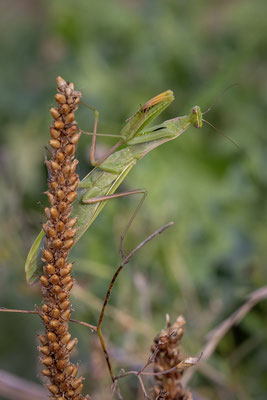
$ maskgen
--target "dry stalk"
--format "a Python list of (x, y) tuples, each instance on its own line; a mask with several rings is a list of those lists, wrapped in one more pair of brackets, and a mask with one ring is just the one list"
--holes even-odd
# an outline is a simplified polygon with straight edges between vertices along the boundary
[[(172, 326), (167, 315), (166, 328), (159, 333), (155, 338), (151, 350), (152, 354), (157, 350), (154, 360), (154, 372), (159, 373), (172, 368), (176, 365), (183, 365), (183, 360), (181, 356), (179, 348), (182, 337), (184, 333), (185, 319), (180, 315), (176, 320)], [(192, 394), (183, 388), (180, 382), (182, 376), (185, 368), (175, 368), (168, 373), (160, 375), (155, 375), (156, 384), (153, 389), (154, 391), (154, 399), (157, 400), (161, 399), (168, 400), (192, 400)]]
[(42, 345), (38, 347), (43, 356), (41, 360), (45, 367), (41, 373), (51, 381), (47, 386), (51, 393), (50, 400), (76, 400), (89, 399), (89, 396), (83, 397), (82, 392), (83, 385), (82, 378), (77, 378), (78, 366), (70, 363), (70, 354), (77, 342), (76, 338), (71, 339), (69, 331), (69, 322), (71, 314), (71, 308), (69, 298), (74, 281), (70, 274), (73, 265), (68, 260), (69, 252), (74, 242), (76, 218), (70, 218), (72, 204), (76, 197), (79, 178), (75, 172), (78, 162), (75, 158), (75, 150), (80, 136), (74, 115), (81, 97), (81, 92), (75, 91), (73, 83), (68, 84), (64, 79), (58, 76), (57, 81), (58, 92), (55, 97), (59, 107), (50, 109), (54, 121), (50, 128), (51, 137), (50, 144), (52, 151), (51, 159), (46, 162), (49, 174), (47, 194), (51, 207), (44, 209), (48, 220), (43, 226), (46, 237), (46, 245), (43, 251), (43, 274), (40, 278), (43, 298), (43, 304), (39, 312), (45, 326), (45, 334), (38, 337)]

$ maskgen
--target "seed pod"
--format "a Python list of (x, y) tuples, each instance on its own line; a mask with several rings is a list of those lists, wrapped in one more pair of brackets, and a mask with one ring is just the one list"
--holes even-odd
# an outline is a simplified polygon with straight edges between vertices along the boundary
[(70, 316), (71, 316), (71, 312), (70, 309), (67, 309), (67, 310), (63, 312), (61, 316), (63, 320), (67, 320), (65, 321), (69, 320)]
[(67, 196), (68, 201), (72, 203), (76, 198), (77, 196), (77, 192), (69, 192)]
[(72, 174), (74, 173), (79, 162), (76, 158), (72, 163), (70, 167), (70, 173)]
[(63, 267), (63, 266), (65, 263), (65, 259), (62, 257), (60, 257), (56, 262), (56, 266), (59, 268)]
[(65, 241), (64, 246), (65, 249), (69, 249), (73, 246), (74, 242), (74, 241), (73, 239), (69, 239)]
[(75, 338), (69, 342), (67, 346), (68, 351), (71, 352), (77, 343), (78, 342), (77, 338)]
[(40, 281), (43, 286), (47, 287), (49, 284), (48, 279), (43, 275), (41, 276), (40, 277)]
[(53, 147), (54, 149), (58, 149), (60, 146), (60, 142), (56, 139), (51, 139), (49, 142), (52, 148)]
[(52, 245), (53, 249), (54, 248), (60, 249), (58, 248), (62, 247), (63, 243), (59, 238), (55, 238), (57, 239), (53, 240)]
[(66, 292), (62, 292), (58, 294), (58, 299), (60, 302), (66, 299), (67, 295), (68, 296)]
[(62, 113), (67, 114), (70, 112), (70, 108), (68, 104), (63, 104), (61, 107), (61, 109)]
[(58, 212), (57, 208), (53, 207), (51, 207), (50, 210), (51, 217), (54, 219), (58, 218), (59, 214), (59, 210)]
[(59, 189), (56, 194), (56, 197), (60, 200), (62, 200), (64, 198), (65, 194), (63, 190)]
[(71, 143), (75, 145), (77, 144), (81, 135), (81, 133), (76, 133), (78, 134), (73, 135), (71, 139)]
[(52, 169), (54, 170), (52, 171), (59, 171), (61, 168), (59, 164), (55, 161), (51, 161), (51, 165), (50, 163)]
[(61, 131), (60, 131), (56, 129), (52, 126), (50, 128), (50, 133), (53, 139), (58, 139), (60, 137)]
[(69, 274), (70, 271), (69, 268), (65, 267), (66, 268), (62, 268), (60, 271), (60, 276), (64, 277), (65, 276), (68, 274)]
[(73, 144), (69, 144), (65, 147), (65, 151), (66, 155), (70, 155), (74, 154), (75, 150), (75, 146)]
[(59, 327), (60, 323), (58, 319), (52, 319), (49, 324), (52, 329), (57, 329)]
[(60, 370), (64, 370), (65, 366), (66, 368), (67, 361), (62, 359), (60, 360), (58, 360), (56, 364), (57, 368)]
[(64, 239), (69, 239), (74, 237), (77, 231), (77, 229), (67, 229), (64, 233), (63, 235)]
[(65, 286), (65, 290), (69, 292), (69, 290), (70, 292), (74, 284), (74, 280), (73, 280), (71, 281), (66, 285)]
[(68, 205), (66, 202), (63, 201), (59, 203), (58, 208), (60, 212), (63, 212), (67, 209)]
[(72, 373), (72, 377), (76, 378), (75, 377), (77, 376), (78, 370), (78, 363), (76, 366), (75, 365)]
[(66, 97), (62, 94), (59, 93), (55, 95), (55, 97), (56, 101), (60, 104), (62, 104), (66, 103)]
[(49, 366), (51, 366), (53, 362), (53, 360), (51, 356), (47, 356), (47, 357), (42, 358), (41, 361), (44, 365)]
[(68, 85), (67, 84), (67, 83), (62, 77), (58, 76), (56, 79), (57, 83), (57, 86), (59, 90), (63, 90), (64, 86)]
[(62, 185), (65, 183), (65, 178), (63, 174), (60, 174), (58, 177), (58, 183)]
[(51, 342), (55, 342), (57, 339), (57, 337), (55, 333), (53, 332), (47, 332), (47, 337), (50, 343)]
[(46, 193), (48, 197), (48, 201), (49, 201), (52, 206), (54, 202), (54, 197), (50, 192), (46, 192)]
[[(55, 379), (59, 382), (63, 382), (65, 379), (65, 375), (62, 373), (58, 374), (55, 376)], [(66, 400), (64, 398), (60, 397), (61, 398), (57, 398), (57, 400), (64, 399), (62, 400)]]
[(70, 219), (69, 220), (67, 223), (67, 227), (69, 228), (73, 227), (76, 223), (77, 221), (77, 217)]
[(65, 158), (64, 153), (60, 151), (58, 151), (56, 155), (56, 158), (59, 163), (62, 163)]
[(66, 330), (64, 326), (62, 325), (61, 324), (57, 330), (58, 335), (61, 336), (65, 333)]
[(42, 345), (48, 344), (47, 343), (47, 339), (46, 335), (38, 335), (38, 338)]
[(72, 365), (68, 365), (65, 370), (65, 374), (68, 376), (70, 376), (72, 373), (74, 369), (74, 366)]
[(58, 387), (55, 385), (47, 385), (47, 387), (52, 394), (57, 394), (59, 391)]
[(65, 225), (62, 221), (58, 221), (56, 225), (56, 228), (57, 232), (62, 232), (64, 230), (65, 226)]
[(60, 310), (58, 308), (54, 308), (52, 312), (52, 317), (57, 319), (58, 317), (59, 319), (60, 314)]
[(69, 136), (73, 136), (78, 129), (78, 126), (75, 124), (74, 123), (71, 127), (66, 130), (66, 134)]
[(49, 318), (48, 315), (44, 314), (41, 316), (44, 323), (47, 324), (49, 322)]
[(53, 107), (50, 109), (50, 112), (52, 116), (54, 119), (58, 119), (59, 118), (61, 114), (60, 114), (59, 110)]
[(60, 120), (56, 120), (54, 123), (54, 128), (58, 130), (60, 130), (64, 128), (64, 122)]
[(52, 342), (50, 346), (51, 350), (51, 351), (56, 352), (59, 350), (60, 346), (58, 342), (53, 342), (53, 344)]
[(51, 238), (56, 236), (56, 232), (57, 233), (55, 229), (51, 227), (49, 228), (48, 228), (47, 232), (47, 236)]
[(61, 304), (60, 302), (60, 307), (62, 310), (66, 310), (69, 306), (70, 303), (69, 300), (67, 300), (63, 301)]
[(74, 114), (72, 111), (71, 113), (67, 114), (65, 118), (65, 121), (68, 125), (68, 123), (72, 123), (74, 120), (75, 119)]
[(47, 218), (48, 219), (50, 219), (50, 209), (47, 207), (46, 206), (44, 210)]
[(68, 284), (72, 281), (72, 277), (69, 275), (65, 276), (64, 279), (63, 277), (61, 281), (62, 285), (66, 286)]
[[(51, 183), (49, 184), (51, 189), (54, 190), (58, 187), (58, 183), (55, 181), (51, 181), (53, 182), (49, 182)], [(49, 215), (48, 220), (50, 217)]]
[(49, 309), (47, 305), (48, 304), (43, 304), (42, 307), (43, 312), (46, 313), (47, 313)]
[(75, 181), (79, 181), (79, 178), (77, 174), (73, 174), (69, 179), (68, 183), (70, 184), (68, 185), (71, 185), (75, 183), (77, 182)]
[(66, 397), (72, 399), (75, 393), (73, 390), (68, 390), (66, 394), (68, 396)]
[(55, 294), (57, 294), (61, 292), (61, 287), (58, 285), (53, 285), (52, 289)]
[(76, 191), (77, 188), (79, 184), (79, 180), (77, 179), (73, 184), (69, 186), (69, 189), (72, 191)]
[(83, 385), (81, 382), (80, 387), (79, 385), (75, 391), (76, 394), (81, 394), (82, 393)]
[(47, 377), (51, 376), (51, 371), (48, 369), (44, 369), (41, 371), (43, 375)]
[(67, 166), (63, 167), (62, 171), (65, 176), (68, 176), (70, 172), (71, 169), (69, 165), (65, 165)]
[(48, 356), (50, 353), (49, 347), (47, 346), (41, 346), (43, 347), (38, 346), (38, 350), (44, 354), (44, 355)]
[(49, 280), (52, 284), (57, 285), (59, 282), (59, 276), (57, 274), (53, 274), (50, 278)]
[(43, 255), (44, 257), (48, 262), (52, 260), (53, 258), (53, 254), (51, 253), (52, 252), (46, 249), (43, 250)]
[(66, 345), (67, 344), (68, 344), (71, 338), (71, 334), (69, 333), (68, 333), (61, 338), (61, 342)]
[(55, 267), (51, 264), (47, 264), (45, 268), (46, 273), (49, 275), (54, 274), (55, 272)]

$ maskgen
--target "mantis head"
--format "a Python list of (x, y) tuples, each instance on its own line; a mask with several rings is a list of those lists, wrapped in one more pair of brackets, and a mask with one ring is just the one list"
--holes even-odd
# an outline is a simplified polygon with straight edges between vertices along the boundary
[(191, 121), (192, 124), (197, 128), (201, 128), (203, 124), (202, 113), (199, 106), (194, 106), (192, 109), (190, 117)]

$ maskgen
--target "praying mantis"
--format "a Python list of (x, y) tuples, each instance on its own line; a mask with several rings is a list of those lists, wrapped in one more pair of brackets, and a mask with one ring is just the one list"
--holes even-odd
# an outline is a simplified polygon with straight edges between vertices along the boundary
[[(95, 119), (90, 157), (90, 161), (96, 167), (80, 181), (78, 189), (78, 194), (73, 206), (72, 217), (78, 219), (76, 226), (78, 229), (74, 242), (78, 241), (95, 219), (109, 199), (141, 193), (143, 193), (143, 198), (139, 204), (140, 206), (146, 195), (146, 190), (135, 190), (123, 193), (114, 193), (137, 162), (154, 149), (164, 143), (177, 138), (191, 126), (197, 128), (201, 128), (203, 119), (201, 111), (199, 106), (194, 106), (189, 114), (184, 116), (173, 118), (153, 127), (147, 128), (147, 125), (153, 120), (167, 107), (171, 104), (174, 99), (173, 93), (170, 89), (149, 100), (140, 108), (138, 112), (128, 119), (126, 124), (120, 134), (120, 139), (107, 155), (99, 161), (95, 162), (95, 147), (97, 131), (98, 113), (95, 109), (89, 106), (88, 107), (95, 112)], [(44, 231), (42, 230), (34, 242), (27, 257), (25, 265), (26, 276), (28, 283), (33, 283), (42, 272), (42, 249), (44, 246)], [(121, 243), (136, 213), (138, 207), (127, 225), (126, 230), (122, 236)]]

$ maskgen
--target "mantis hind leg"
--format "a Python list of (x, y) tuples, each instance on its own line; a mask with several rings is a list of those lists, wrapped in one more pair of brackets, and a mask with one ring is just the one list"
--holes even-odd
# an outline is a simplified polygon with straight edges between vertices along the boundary
[(127, 224), (120, 238), (120, 254), (124, 260), (125, 256), (123, 250), (123, 243), (126, 235), (135, 218), (145, 199), (147, 195), (147, 190), (145, 189), (137, 189), (135, 190), (128, 191), (126, 192), (113, 194), (109, 195), (101, 196), (86, 200), (82, 201), (86, 204), (91, 204), (96, 203), (101, 201), (105, 201), (116, 198), (129, 196), (137, 194), (142, 194), (142, 196), (137, 206)]

